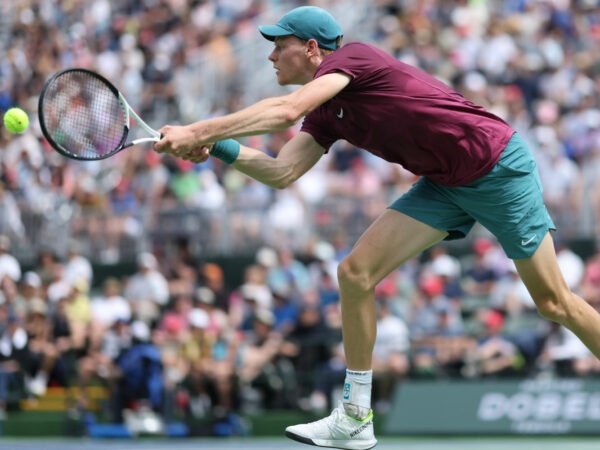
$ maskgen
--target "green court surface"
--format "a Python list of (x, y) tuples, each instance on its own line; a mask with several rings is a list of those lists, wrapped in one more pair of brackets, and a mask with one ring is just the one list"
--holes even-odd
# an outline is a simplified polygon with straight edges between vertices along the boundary
[[(104, 439), (100, 440), (78, 439), (71, 440), (51, 439), (37, 440), (0, 438), (0, 448), (8, 450), (112, 450), (252, 450), (308, 450), (318, 448), (294, 442), (284, 438), (239, 438), (233, 439), (225, 438), (150, 440), (124, 440)], [(600, 438), (562, 437), (537, 437), (517, 438), (497, 437), (457, 438), (453, 437), (425, 438), (400, 438), (382, 437), (374, 450), (522, 450), (600, 450)]]

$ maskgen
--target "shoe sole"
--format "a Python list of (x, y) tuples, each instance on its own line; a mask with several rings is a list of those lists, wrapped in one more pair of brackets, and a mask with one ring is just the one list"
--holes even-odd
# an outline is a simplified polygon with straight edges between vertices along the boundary
[(350, 441), (337, 441), (315, 440), (302, 436), (286, 430), (285, 433), (286, 437), (301, 443), (321, 447), (335, 448), (345, 450), (369, 450), (373, 448), (377, 445), (377, 440), (360, 442), (356, 440)]

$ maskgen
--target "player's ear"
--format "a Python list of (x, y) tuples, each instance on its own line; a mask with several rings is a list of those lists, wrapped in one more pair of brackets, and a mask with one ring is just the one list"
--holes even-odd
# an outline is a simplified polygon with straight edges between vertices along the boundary
[(310, 40), (306, 41), (307, 54), (312, 57), (313, 56), (318, 55), (320, 50), (317, 41), (314, 39), (308, 39)]

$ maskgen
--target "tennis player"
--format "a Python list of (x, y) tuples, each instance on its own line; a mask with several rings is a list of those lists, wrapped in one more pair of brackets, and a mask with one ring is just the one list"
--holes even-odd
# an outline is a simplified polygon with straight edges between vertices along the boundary
[[(243, 173), (276, 189), (286, 188), (306, 172), (341, 138), (393, 164), (399, 164), (421, 177), (408, 192), (393, 202), (362, 235), (349, 255), (338, 266), (347, 372), (341, 404), (326, 419), (286, 428), (287, 437), (316, 446), (356, 450), (373, 448), (376, 444), (371, 406), (371, 356), (376, 333), (374, 286), (404, 262), (442, 240), (464, 238), (477, 220), (497, 237), (508, 257), (512, 258), (541, 315), (572, 330), (596, 356), (600, 356), (600, 316), (588, 303), (568, 289), (559, 268), (550, 231), (556, 229), (545, 207), (535, 160), (523, 139), (503, 120), (468, 100), (432, 76), (400, 61), (371, 45), (356, 42), (341, 46), (342, 30), (334, 18), (322, 8), (307, 6), (291, 10), (275, 25), (258, 27), (263, 36), (275, 44), (268, 59), (272, 62), (280, 85), (303, 85), (290, 94), (265, 99), (237, 112), (184, 126), (165, 126), (160, 130), (165, 137), (155, 145), (156, 151), (169, 153), (197, 163), (211, 156), (221, 159)], [(303, 118), (301, 130), (283, 146), (276, 158), (238, 143), (232, 138), (272, 132), (290, 127)]]

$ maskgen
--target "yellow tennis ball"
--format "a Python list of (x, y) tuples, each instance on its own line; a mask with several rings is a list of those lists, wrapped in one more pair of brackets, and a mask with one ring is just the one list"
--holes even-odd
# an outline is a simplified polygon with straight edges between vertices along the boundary
[(12, 133), (20, 133), (24, 132), (27, 128), (29, 124), (29, 118), (26, 112), (22, 109), (17, 107), (9, 108), (4, 115), (4, 124), (7, 130)]

